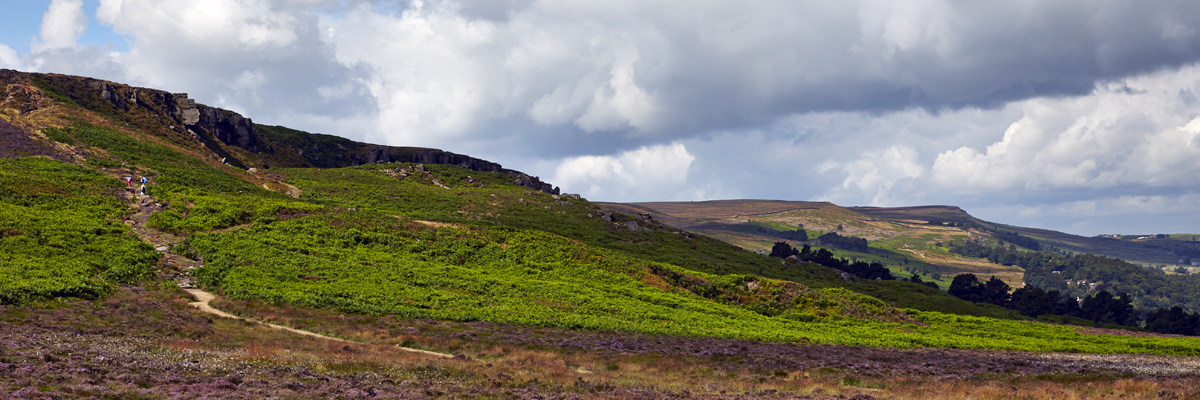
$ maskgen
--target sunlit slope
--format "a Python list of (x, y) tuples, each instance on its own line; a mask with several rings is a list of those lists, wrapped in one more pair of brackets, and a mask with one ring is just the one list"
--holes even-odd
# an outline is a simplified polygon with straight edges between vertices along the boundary
[(689, 202), (604, 203), (605, 207), (620, 211), (648, 213), (663, 223), (703, 234), (752, 250), (767, 251), (774, 242), (785, 241), (797, 246), (804, 244), (784, 238), (779, 233), (796, 229), (802, 224), (812, 239), (827, 231), (871, 240), (872, 253), (838, 252), (843, 256), (881, 262), (891, 267), (897, 276), (906, 276), (914, 268), (926, 273), (939, 273), (943, 278), (941, 284), (949, 283), (946, 277), (964, 273), (999, 277), (1014, 287), (1022, 287), (1022, 272), (1019, 268), (994, 264), (949, 253), (945, 245), (951, 241), (991, 239), (997, 231), (1015, 232), (1035, 239), (1048, 251), (1106, 255), (1137, 263), (1174, 264), (1183, 257), (1170, 252), (1171, 246), (1149, 240), (1122, 240), (1107, 238), (1078, 236), (1055, 231), (999, 224), (981, 220), (954, 206), (882, 207), (844, 207), (822, 202), (798, 202), (767, 200), (725, 200), (721, 201)]
[(927, 206), (921, 207), (880, 208), (872, 207), (852, 207), (851, 209), (873, 217), (892, 220), (902, 220), (919, 223), (929, 221), (955, 222), (975, 225), (991, 231), (997, 230), (1010, 231), (1034, 238), (1044, 246), (1052, 247), (1057, 250), (1078, 253), (1088, 253), (1113, 257), (1136, 263), (1176, 263), (1180, 258), (1156, 246), (1148, 246), (1144, 243), (1100, 237), (1087, 237), (1049, 230), (1001, 224), (980, 220), (971, 216), (959, 208), (951, 206)]
[(334, 207), (376, 210), (419, 220), (543, 231), (645, 260), (671, 264), (688, 270), (717, 275), (750, 274), (800, 283), (813, 288), (840, 287), (871, 295), (901, 307), (974, 315), (1013, 317), (1009, 311), (981, 307), (924, 286), (900, 281), (868, 282), (847, 282), (831, 269), (816, 265), (800, 268), (783, 264), (778, 258), (770, 258), (695, 232), (671, 227), (654, 219), (643, 219), (635, 214), (607, 213), (597, 204), (583, 199), (547, 194), (512, 185), (503, 174), (476, 172), (446, 165), (428, 165), (419, 170), (412, 164), (380, 164), (338, 169), (275, 169), (272, 174), (302, 190), (301, 200)]
[[(697, 202), (604, 203), (605, 207), (617, 210), (648, 212), (655, 218), (673, 226), (680, 226), (751, 250), (768, 251), (775, 242), (784, 241), (796, 246), (819, 245), (815, 239), (823, 233), (835, 232), (841, 235), (861, 237), (870, 240), (870, 252), (852, 252), (833, 249), (839, 256), (883, 263), (893, 270), (894, 275), (906, 277), (914, 270), (923, 274), (925, 280), (934, 280), (945, 289), (953, 275), (961, 273), (974, 273), (986, 276), (997, 276), (1016, 288), (1022, 286), (1022, 271), (1015, 267), (998, 265), (949, 253), (944, 245), (952, 241), (988, 235), (983, 224), (956, 207), (915, 207), (904, 209), (862, 208), (847, 208), (824, 202), (798, 202), (763, 200), (730, 200)], [(780, 233), (797, 229), (801, 226), (808, 232), (809, 242), (790, 240)], [(930, 221), (956, 224), (951, 226), (941, 224), (933, 225)], [(933, 274), (940, 276), (940, 280), (932, 279)]]
[(841, 289), (812, 290), (796, 284), (746, 275), (713, 276), (634, 258), (542, 232), (443, 224), (426, 224), (375, 212), (346, 210), (317, 216), (259, 221), (247, 228), (229, 232), (193, 235), (186, 245), (205, 258), (206, 265), (200, 271), (201, 283), (219, 289), (232, 298), (254, 298), (358, 313), (569, 328), (810, 343), (825, 343), (893, 347), (944, 347), (1048, 351), (1193, 353), (1199, 350), (1193, 341), (1182, 339), (1111, 337), (1075, 333), (1068, 328), (1021, 322), (917, 312), (899, 313), (882, 302)]
[[(607, 221), (585, 200), (541, 194), (509, 184), (500, 176), (443, 166), (422, 169), (413, 164), (386, 164), (338, 169), (296, 169), (275, 171), (304, 192), (299, 199), (327, 206), (320, 212), (261, 218), (249, 226), (229, 231), (194, 234), (183, 246), (206, 261), (198, 273), (201, 284), (235, 298), (255, 298), (359, 313), (584, 329), (605, 329), (645, 333), (897, 347), (944, 347), (1103, 352), (1192, 352), (1189, 342), (1138, 338), (1102, 338), (1037, 324), (912, 311), (901, 313), (884, 302), (839, 288), (814, 289), (800, 284), (747, 274), (710, 274), (647, 259), (620, 249), (622, 244), (638, 243), (668, 254), (670, 246), (654, 245), (657, 233), (689, 241), (685, 233), (653, 225), (651, 221), (624, 216), (624, 221)], [(611, 230), (598, 234), (569, 230), (590, 225), (563, 219), (593, 220)], [(624, 240), (610, 247), (587, 243), (608, 234)], [(893, 281), (863, 283), (884, 289), (913, 284)], [(766, 259), (716, 242), (719, 247)], [(797, 269), (818, 272), (821, 267), (809, 265)]]
[[(849, 287), (903, 307), (977, 315), (1005, 315), (895, 281), (872, 285), (845, 282), (828, 268), (788, 268), (770, 259), (701, 235), (695, 235), (619, 213), (605, 219), (585, 201), (567, 198), (553, 199), (542, 191), (548, 186), (533, 178), (514, 186), (526, 176), (485, 161), (428, 149), (388, 148), (351, 142), (334, 136), (312, 134), (281, 127), (258, 126), (226, 110), (207, 108), (176, 94), (82, 77), (0, 71), (0, 79), (6, 83), (3, 118), (35, 151), (22, 150), (14, 155), (46, 153), (67, 161), (100, 169), (108, 176), (149, 175), (151, 182), (149, 193), (162, 207), (147, 218), (147, 227), (177, 235), (236, 228), (260, 218), (309, 213), (329, 207), (372, 208), (426, 220), (459, 221), (545, 231), (643, 259), (676, 265), (690, 270), (714, 274), (742, 273), (801, 282), (814, 288)], [(465, 168), (443, 169), (425, 162), (430, 171), (445, 175), (415, 174), (408, 182), (423, 181), (420, 189), (388, 190), (389, 183), (399, 182), (394, 176), (365, 178), (366, 171), (350, 169), (324, 175), (341, 179), (333, 183), (317, 177), (328, 169), (281, 170), (278, 165), (319, 166), (327, 167), (413, 156), (460, 164)], [(512, 186), (519, 196), (502, 195), (485, 202), (446, 192), (434, 180), (459, 191), (473, 173), (481, 184)], [(194, 120), (193, 110), (208, 113), (209, 119)]]

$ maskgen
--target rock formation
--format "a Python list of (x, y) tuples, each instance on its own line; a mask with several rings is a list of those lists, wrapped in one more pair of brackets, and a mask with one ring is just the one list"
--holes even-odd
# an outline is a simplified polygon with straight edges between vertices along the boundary
[(257, 152), (259, 140), (255, 137), (253, 121), (232, 111), (202, 105), (189, 98), (186, 93), (176, 93), (171, 96), (175, 120), (188, 129), (196, 133), (202, 130), (226, 145), (236, 146), (251, 152)]
[[(259, 128), (250, 119), (232, 111), (199, 104), (185, 93), (172, 93), (89, 78), (55, 74), (24, 73), (10, 70), (0, 70), (0, 83), (34, 85), (51, 92), (56, 99), (64, 98), (89, 110), (113, 117), (146, 132), (162, 132), (176, 142), (194, 140), (190, 146), (202, 147), (210, 150), (215, 158), (235, 167), (262, 166), (337, 168), (365, 164), (402, 162), (454, 165), (475, 171), (505, 173), (511, 177), (514, 184), (552, 194), (559, 194), (559, 188), (519, 171), (504, 169), (500, 164), (476, 158), (435, 149), (396, 147), (361, 143), (334, 136), (315, 134), (278, 127)], [(27, 89), (10, 93), (8, 97), (36, 95), (39, 91)], [(25, 107), (38, 102), (20, 101)], [(268, 135), (280, 131), (287, 131), (283, 134)]]

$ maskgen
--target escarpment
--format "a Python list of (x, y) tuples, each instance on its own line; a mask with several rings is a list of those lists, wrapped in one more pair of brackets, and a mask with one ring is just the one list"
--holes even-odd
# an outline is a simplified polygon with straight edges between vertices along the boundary
[(4, 108), (15, 114), (29, 113), (48, 106), (47, 97), (67, 105), (76, 105), (151, 135), (155, 135), (182, 146), (201, 149), (220, 162), (242, 169), (280, 167), (303, 168), (334, 168), (379, 163), (402, 162), (454, 165), (476, 171), (501, 172), (511, 175), (514, 183), (531, 189), (557, 194), (559, 189), (535, 177), (518, 171), (505, 169), (498, 163), (436, 149), (379, 145), (359, 142), (336, 136), (305, 132), (284, 127), (255, 124), (250, 118), (233, 111), (198, 103), (186, 94), (132, 86), (98, 79), (57, 74), (27, 73), (10, 70), (0, 70), (0, 81), (10, 94)]

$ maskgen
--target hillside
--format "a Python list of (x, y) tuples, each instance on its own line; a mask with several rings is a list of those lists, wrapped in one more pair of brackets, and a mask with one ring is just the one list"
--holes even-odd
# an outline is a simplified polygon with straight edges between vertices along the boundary
[[(588, 397), (616, 393), (616, 397), (724, 397), (726, 391), (754, 397), (830, 394), (845, 397), (880, 389), (922, 398), (909, 382), (948, 376), (984, 380), (1007, 393), (1013, 379), (1078, 374), (1167, 377), (1160, 390), (1177, 390), (1193, 373), (1180, 358), (1113, 356), (1105, 361), (1033, 353), (1148, 354), (1179, 357), (1200, 354), (1200, 344), (1188, 338), (1027, 322), (1013, 311), (963, 301), (924, 285), (904, 281), (859, 279), (816, 263), (786, 263), (717, 239), (796, 229), (859, 235), (890, 245), (858, 255), (912, 268), (934, 266), (925, 259), (949, 256), (937, 242), (970, 237), (976, 228), (882, 219), (826, 203), (730, 201), (642, 216), (637, 211), (672, 207), (663, 203), (626, 206), (632, 213), (615, 212), (500, 164), (437, 150), (372, 145), (280, 127), (261, 127), (238, 114), (193, 103), (184, 96), (80, 77), (1, 71), (0, 144), (0, 342), (0, 369), (17, 372), (0, 379), (0, 392), (21, 392), (20, 397), (95, 397), (110, 392), (122, 397), (229, 397), (234, 389), (243, 397), (373, 397), (377, 390), (415, 392), (417, 397)], [(192, 295), (181, 287), (217, 295), (211, 306), (247, 319), (241, 321), (204, 315), (186, 306)], [(302, 339), (259, 322), (321, 334)], [(149, 179), (144, 190), (124, 177)]]
[(1147, 246), (1145, 242), (1139, 242), (1101, 237), (1087, 237), (1049, 230), (1015, 226), (984, 221), (973, 217), (957, 207), (945, 206), (927, 206), (923, 207), (904, 207), (890, 208), (868, 207), (849, 207), (851, 209), (872, 217), (895, 220), (957, 222), (958, 223), (971, 224), (991, 230), (1012, 231), (1035, 239), (1044, 245), (1066, 252), (1095, 254), (1118, 258), (1134, 263), (1147, 264), (1176, 264), (1180, 257), (1161, 246)]
[[(836, 252), (845, 256), (884, 262), (899, 276), (910, 276), (914, 268), (927, 275), (937, 273), (943, 278), (965, 273), (999, 277), (1014, 287), (1022, 287), (1022, 270), (950, 254), (943, 245), (953, 241), (992, 239), (997, 231), (1014, 232), (1034, 239), (1048, 250), (1065, 253), (1084, 253), (1104, 255), (1142, 264), (1176, 264), (1184, 257), (1177, 248), (1190, 243), (1158, 239), (1124, 240), (1101, 237), (1086, 237), (1054, 231), (1005, 225), (981, 220), (954, 206), (885, 207), (841, 207), (830, 203), (764, 200), (722, 200), (695, 202), (602, 203), (604, 207), (631, 213), (647, 213), (665, 224), (704, 234), (751, 250), (768, 251), (774, 242), (782, 240), (798, 246), (803, 242), (787, 239), (783, 234), (802, 225), (811, 239), (828, 232), (865, 238), (871, 242), (872, 251), (867, 253)], [(949, 284), (944, 278), (939, 284)]]
[[(919, 207), (906, 209), (848, 208), (824, 202), (803, 202), (756, 200), (725, 200), (721, 201), (636, 203), (627, 204), (603, 203), (604, 207), (622, 211), (647, 213), (664, 223), (700, 233), (752, 250), (762, 252), (769, 251), (773, 243), (783, 241), (796, 246), (808, 245), (821, 246), (816, 239), (823, 234), (836, 231), (839, 235), (866, 238), (871, 246), (865, 251), (852, 251), (826, 245), (837, 256), (882, 263), (896, 276), (905, 278), (920, 272), (924, 280), (938, 283), (944, 290), (955, 275), (965, 273), (999, 277), (1015, 288), (1022, 286), (1022, 272), (1019, 268), (1004, 266), (950, 254), (943, 244), (987, 235), (978, 221), (955, 207)], [(789, 233), (802, 226), (810, 240), (806, 242), (794, 239)], [(931, 225), (928, 221), (953, 222), (962, 226)]]

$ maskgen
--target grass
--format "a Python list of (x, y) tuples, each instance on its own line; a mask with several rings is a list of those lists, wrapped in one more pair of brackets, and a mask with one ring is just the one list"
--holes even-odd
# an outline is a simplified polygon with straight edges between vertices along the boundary
[[(606, 249), (639, 259), (669, 264), (692, 271), (716, 275), (753, 274), (775, 279), (797, 282), (813, 288), (851, 287), (829, 268), (797, 268), (784, 265), (777, 259), (762, 256), (706, 236), (693, 235), (681, 230), (668, 227), (654, 220), (647, 220), (616, 213), (612, 222), (600, 219), (600, 207), (587, 201), (553, 196), (512, 185), (505, 174), (471, 171), (452, 166), (426, 165), (428, 173), (416, 171), (413, 164), (368, 165), (337, 169), (272, 169), (303, 190), (302, 199), (333, 208), (371, 210), (416, 219), (485, 227), (499, 227), (546, 232), (580, 242), (592, 247)], [(963, 312), (975, 315), (1003, 316), (945, 294), (929, 293), (905, 286), (892, 286), (873, 291), (899, 307), (948, 312)], [(450, 188), (445, 189), (432, 183), (434, 178)], [(632, 222), (643, 230), (630, 230), (627, 224)]]
[(1078, 334), (1066, 328), (1021, 322), (913, 311), (906, 317), (889, 313), (886, 303), (840, 289), (814, 291), (789, 283), (748, 276), (714, 276), (631, 257), (540, 232), (470, 226), (431, 227), (364, 210), (260, 223), (245, 229), (221, 233), (192, 235), (187, 244), (206, 259), (198, 274), (202, 284), (218, 288), (233, 299), (252, 299), (330, 309), (357, 314), (514, 324), (518, 325), (702, 337), (896, 347), (948, 347), (1041, 351), (1194, 354), (1200, 349), (1190, 339), (1109, 337)]
[[(0, 307), (0, 324), (13, 324), (0, 331), (0, 363), (21, 364), (0, 378), (0, 392), (20, 396), (30, 393), (57, 398), (95, 397), (148, 398), (181, 395), (217, 397), (359, 397), (392, 398), (416, 394), (434, 397), (702, 397), (774, 398), (792, 396), (921, 399), (1091, 398), (1100, 396), (1141, 399), (1195, 395), (1195, 376), (1178, 374), (1189, 362), (1177, 358), (1136, 356), (1043, 355), (953, 350), (896, 350), (627, 335), (600, 331), (575, 331), (487, 324), (347, 315), (327, 310), (264, 303), (258, 300), (218, 302), (218, 306), (262, 317), (273, 315), (281, 322), (305, 319), (327, 331), (363, 342), (347, 344), (297, 336), (252, 323), (202, 316), (179, 303), (180, 290), (127, 286), (106, 300), (51, 300), (28, 307)], [(394, 349), (392, 342), (465, 355), (463, 359), (430, 358)], [(724, 353), (697, 356), (697, 349)], [(70, 328), (78, 329), (70, 336), (55, 333)], [(613, 343), (624, 343), (623, 350), (610, 349)], [(113, 335), (115, 326), (125, 335)], [(1149, 368), (1139, 375), (1130, 371)]]
[(78, 121), (66, 128), (50, 128), (43, 131), (56, 141), (94, 146), (121, 160), (124, 165), (139, 166), (137, 172), (130, 172), (136, 179), (140, 176), (149, 176), (150, 184), (147, 192), (168, 205), (163, 212), (156, 213), (149, 222), (150, 226), (163, 231), (180, 232), (219, 229), (250, 222), (255, 218), (285, 213), (297, 213), (316, 210), (322, 207), (297, 201), (286, 196), (260, 188), (228, 172), (187, 156), (179, 151), (170, 147), (131, 137), (115, 130), (83, 122)]
[(119, 194), (121, 182), (88, 169), (45, 158), (22, 158), (18, 159), (0, 159), (0, 304), (24, 304), (36, 299), (69, 296), (73, 297), (96, 298), (111, 292), (117, 283), (133, 283), (152, 277), (159, 254), (136, 237), (131, 230), (118, 220), (129, 212)]

